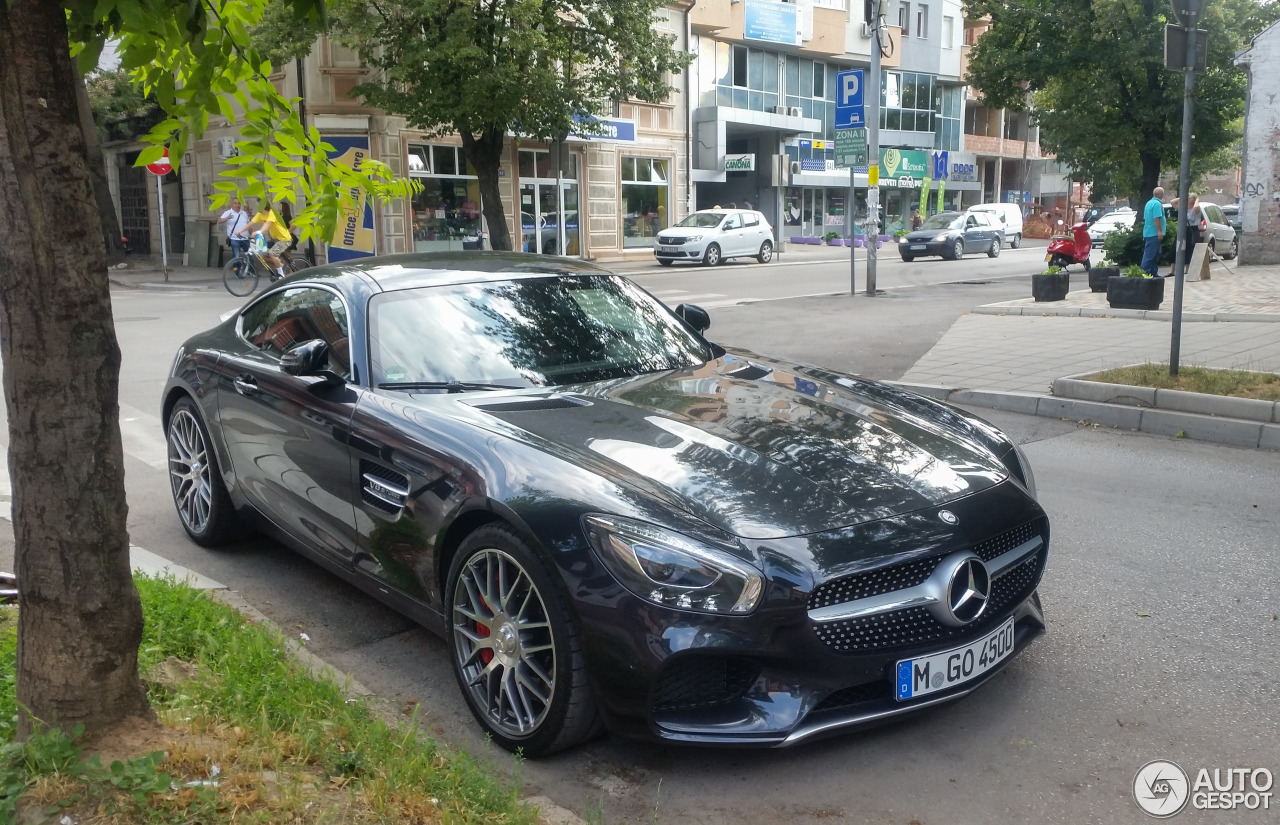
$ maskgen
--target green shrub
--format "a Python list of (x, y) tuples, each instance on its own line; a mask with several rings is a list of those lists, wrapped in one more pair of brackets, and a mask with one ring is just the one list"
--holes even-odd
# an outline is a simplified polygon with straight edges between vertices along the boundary
[[(1103, 237), (1103, 249), (1107, 260), (1122, 268), (1131, 265), (1140, 265), (1143, 257), (1143, 222), (1140, 218), (1130, 230), (1118, 229)], [(1161, 245), (1160, 264), (1171, 264), (1175, 258), (1177, 241), (1175, 232), (1166, 232)]]
[(1151, 278), (1152, 276), (1136, 264), (1131, 264), (1122, 269), (1121, 276), (1129, 278)]

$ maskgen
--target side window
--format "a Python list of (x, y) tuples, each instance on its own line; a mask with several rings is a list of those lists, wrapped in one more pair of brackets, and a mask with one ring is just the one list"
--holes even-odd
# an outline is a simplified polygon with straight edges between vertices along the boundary
[(740, 213), (731, 213), (725, 221), (724, 227), (726, 230), (733, 229), (738, 229), (742, 227), (742, 219)]
[(757, 215), (753, 212), (743, 213), (744, 223), (747, 227), (755, 226), (759, 225), (759, 220)]
[(296, 344), (318, 338), (326, 341), (330, 347), (329, 369), (345, 378), (350, 378), (350, 350), (348, 318), (345, 306), (337, 294), (328, 290), (311, 287), (297, 287), (280, 292), (256, 303), (245, 312), (241, 320), (241, 335), (250, 344), (275, 359)]

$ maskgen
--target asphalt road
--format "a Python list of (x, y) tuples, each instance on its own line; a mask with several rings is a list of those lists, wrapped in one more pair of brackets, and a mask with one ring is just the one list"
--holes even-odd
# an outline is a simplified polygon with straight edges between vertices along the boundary
[[(124, 360), (121, 397), (131, 537), (135, 543), (227, 584), (293, 634), (307, 632), (311, 650), (395, 702), (419, 701), (423, 717), (440, 737), (469, 747), (523, 783), (527, 794), (544, 794), (592, 822), (623, 823), (935, 823), (1118, 823), (1147, 821), (1130, 796), (1135, 772), (1150, 759), (1170, 759), (1187, 768), (1263, 767), (1280, 774), (1280, 598), (1272, 586), (1280, 577), (1276, 538), (1280, 533), (1275, 454), (1086, 427), (984, 411), (1027, 447), (1053, 529), (1050, 561), (1042, 589), (1050, 631), (979, 693), (914, 720), (783, 751), (718, 751), (678, 749), (604, 738), (549, 760), (519, 763), (484, 745), (453, 681), (443, 642), (272, 542), (257, 539), (214, 553), (187, 542), (170, 503), (156, 402), (177, 343), (238, 303), (227, 294), (120, 291), (113, 296)], [(713, 339), (881, 378), (898, 376), (960, 314), (976, 303), (1022, 296), (1029, 287), (1016, 277), (985, 284), (918, 286), (880, 296), (763, 301), (713, 309)], [(745, 267), (730, 289), (759, 294), (793, 267)], [(1187, 812), (1179, 823), (1275, 822), (1274, 812)], [(671, 303), (673, 287), (648, 282), (647, 273), (639, 280)]]

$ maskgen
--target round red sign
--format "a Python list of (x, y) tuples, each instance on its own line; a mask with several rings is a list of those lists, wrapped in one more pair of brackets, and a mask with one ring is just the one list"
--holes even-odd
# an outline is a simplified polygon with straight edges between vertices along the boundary
[(168, 174), (173, 169), (168, 156), (168, 151), (166, 147), (163, 157), (156, 161), (151, 163), (146, 166), (147, 170), (152, 173), (160, 176)]

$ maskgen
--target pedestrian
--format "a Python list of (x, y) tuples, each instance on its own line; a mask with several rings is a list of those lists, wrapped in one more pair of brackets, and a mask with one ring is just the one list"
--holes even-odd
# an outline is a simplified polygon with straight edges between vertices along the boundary
[(919, 230), (923, 222), (923, 218), (920, 214), (919, 207), (912, 209), (911, 226), (911, 231)]
[(749, 200), (744, 200), (744, 208), (747, 210), (753, 210), (754, 208), (752, 202)]
[(1184, 246), (1184, 265), (1189, 268), (1194, 247), (1200, 240), (1200, 211), (1198, 207), (1198, 196), (1194, 193), (1189, 193), (1187, 202), (1186, 219), (1183, 242)]
[(286, 254), (293, 241), (291, 228), (269, 202), (237, 233), (247, 238), (250, 232), (263, 234), (267, 247), (262, 255), (278, 276), (283, 276), (283, 261), (281, 256)]
[(239, 235), (239, 231), (249, 222), (249, 215), (248, 210), (244, 208), (238, 197), (234, 197), (229, 208), (224, 211), (218, 220), (218, 224), (224, 226), (228, 242), (233, 258), (244, 255), (248, 247), (248, 239)]
[(1165, 192), (1162, 187), (1156, 186), (1153, 191), (1152, 196), (1144, 208), (1143, 245), (1143, 254), (1141, 268), (1152, 277), (1158, 277), (1158, 268), (1162, 242), (1166, 227), (1164, 213), (1163, 200)]
[(731, 209), (737, 209), (737, 205), (736, 202), (730, 202), (728, 208)]

